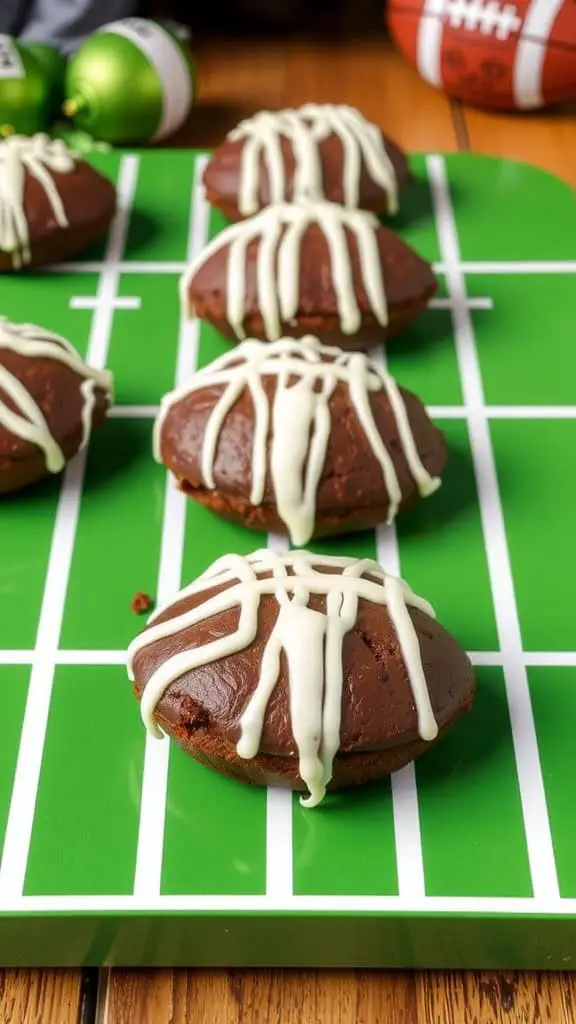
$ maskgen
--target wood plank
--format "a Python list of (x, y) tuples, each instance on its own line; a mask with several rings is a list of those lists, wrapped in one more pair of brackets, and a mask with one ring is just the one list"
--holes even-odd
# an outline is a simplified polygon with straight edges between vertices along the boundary
[(576, 186), (576, 104), (562, 108), (534, 114), (499, 114), (481, 111), (468, 106), (463, 107), (464, 119), (471, 150), (476, 152), (503, 156), (532, 163), (562, 178)]
[(457, 142), (449, 103), (445, 96), (425, 83), (410, 65), (384, 40), (353, 40), (344, 48), (336, 43), (324, 44), (300, 42), (287, 50), (286, 99), (289, 104), (298, 105), (306, 101), (323, 102), (342, 102), (359, 108), (365, 116), (393, 135), (398, 143), (413, 151), (435, 149), (450, 151), (457, 149)]
[(328, 1021), (332, 1024), (418, 1024), (414, 976), (408, 972), (332, 971), (295, 971), (275, 970), (250, 972), (217, 970), (140, 972), (117, 970), (111, 973), (103, 1024), (167, 1024), (226, 1024), (321, 1024)]
[(78, 1024), (81, 1019), (82, 989), (82, 973), (78, 970), (21, 970), (12, 969), (0, 971), (0, 1024)]
[(175, 1015), (176, 994), (179, 990), (178, 976), (185, 972), (168, 970), (113, 970), (106, 974), (102, 972), (102, 981), (105, 986), (105, 992), (101, 991), (101, 1010), (98, 1024), (131, 1024), (136, 1021), (140, 1024), (175, 1024), (184, 1018)]
[(571, 974), (524, 972), (420, 972), (417, 979), (418, 1024), (527, 1024), (534, 1021), (540, 1024), (572, 1024), (576, 1018), (576, 978)]
[(427, 85), (385, 39), (350, 40), (346, 45), (298, 39), (284, 41), (276, 39), (250, 42), (205, 39), (198, 42), (198, 101), (187, 123), (174, 139), (174, 145), (216, 146), (239, 119), (263, 108), (276, 109), (305, 102), (341, 102), (356, 106), (369, 118), (391, 134), (402, 145), (413, 151), (436, 149), (454, 152), (458, 147), (450, 104), (443, 94)]
[(215, 147), (239, 120), (264, 107), (272, 109), (282, 107), (286, 102), (285, 76), (286, 72), (285, 47), (281, 40), (256, 40), (252, 42), (228, 40), (217, 41), (206, 39), (200, 40), (195, 48), (197, 60), (197, 88), (198, 98), (185, 125), (171, 140), (172, 146)]

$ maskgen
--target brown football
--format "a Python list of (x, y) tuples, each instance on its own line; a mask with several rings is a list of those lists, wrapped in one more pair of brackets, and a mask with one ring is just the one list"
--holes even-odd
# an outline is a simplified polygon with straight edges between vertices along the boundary
[(194, 375), (184, 386), (164, 397), (156, 427), (156, 455), (174, 475), (185, 493), (220, 515), (259, 531), (287, 534), (294, 545), (305, 545), (313, 538), (373, 528), (437, 489), (447, 456), (443, 434), (433, 425), (419, 399), (398, 386), (393, 379), (363, 353), (346, 353), (309, 338), (264, 343), (248, 340)]
[(0, 272), (9, 272), (69, 259), (86, 248), (105, 234), (115, 213), (116, 193), (114, 185), (105, 177), (70, 151), (62, 142), (40, 134), (31, 137), (11, 136), (0, 142)]
[(324, 202), (272, 205), (251, 218), (224, 228), (192, 263), (181, 280), (181, 297), (186, 314), (208, 321), (229, 340), (236, 341), (249, 337), (267, 341), (313, 334), (323, 342), (349, 349), (366, 349), (402, 331), (418, 316), (438, 289), (432, 267), (391, 230), (380, 225), (375, 215), (362, 210), (349, 210), (336, 204)]
[(386, 776), (426, 751), (471, 706), (476, 686), (471, 663), (450, 633), (435, 621), (433, 610), (401, 580), (387, 575), (376, 562), (294, 552), (282, 555), (267, 550), (249, 556), (227, 555), (152, 617), (146, 629), (130, 644), (128, 662), (145, 725), (154, 735), (161, 736), (158, 725), (198, 761), (235, 779), (262, 785), (277, 785), (309, 791), (308, 807), (320, 803), (327, 789), (353, 786)]
[(347, 106), (309, 103), (299, 108), (276, 111), (262, 111), (241, 122), (215, 151), (205, 170), (204, 178), (207, 200), (233, 221), (252, 215), (270, 204), (303, 199), (325, 200), (382, 214), (397, 213), (399, 192), (411, 179), (408, 163), (400, 148), (357, 111)]

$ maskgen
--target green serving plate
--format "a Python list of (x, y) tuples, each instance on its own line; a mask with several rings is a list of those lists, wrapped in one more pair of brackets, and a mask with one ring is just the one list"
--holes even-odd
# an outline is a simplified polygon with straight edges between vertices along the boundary
[(321, 551), (377, 557), (434, 604), (439, 618), (471, 654), (480, 683), (475, 708), (438, 747), (385, 783), (329, 798), (316, 810), (304, 810), (289, 792), (247, 788), (211, 773), (166, 741), (147, 740), (125, 671), (125, 647), (142, 624), (130, 608), (137, 590), (164, 599), (226, 551), (249, 552), (267, 539), (227, 524), (182, 496), (151, 457), (151, 425), (162, 393), (225, 349), (211, 327), (180, 323), (177, 283), (188, 259), (224, 224), (201, 195), (202, 152), (98, 153), (93, 162), (117, 181), (122, 208), (105, 244), (66, 266), (0, 279), (0, 314), (43, 325), (71, 339), (93, 364), (113, 369), (118, 391), (110, 419), (61, 477), (0, 502), (0, 845), (0, 962), (6, 965), (307, 965), (572, 967), (576, 953), (576, 619), (574, 589), (576, 570), (576, 202), (569, 186), (526, 165), (467, 155), (414, 157), (416, 182), (395, 224), (407, 241), (435, 264), (441, 285), (438, 298), (412, 329), (388, 348), (388, 365), (401, 383), (421, 396), (448, 437), (451, 456), (441, 491), (389, 529), (315, 545)]

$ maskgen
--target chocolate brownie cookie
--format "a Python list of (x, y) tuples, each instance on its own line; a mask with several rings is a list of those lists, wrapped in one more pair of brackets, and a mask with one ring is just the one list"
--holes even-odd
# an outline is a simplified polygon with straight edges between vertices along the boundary
[(181, 278), (181, 295), (184, 313), (212, 323), (218, 331), (233, 342), (248, 337), (271, 341), (286, 335), (293, 337), (314, 334), (324, 342), (350, 349), (366, 349), (403, 330), (425, 308), (438, 286), (431, 267), (389, 229), (382, 227), (374, 214), (359, 210), (349, 210), (334, 203), (306, 203), (273, 205), (251, 218), (227, 227), (206, 246)]
[(268, 205), (305, 199), (317, 201), (325, 199), (349, 207), (393, 214), (397, 212), (399, 188), (411, 181), (407, 159), (398, 147), (355, 109), (347, 106), (309, 103), (297, 109), (287, 109), (276, 112), (262, 111), (240, 123), (216, 150), (204, 173), (207, 200), (234, 221), (253, 215)]
[(64, 260), (78, 253), (106, 233), (115, 211), (116, 199), (115, 189), (111, 182), (79, 158), (61, 140), (53, 140), (43, 133), (29, 137), (13, 135), (0, 142), (0, 272), (16, 271), (28, 266), (35, 266)]
[(352, 786), (388, 775), (426, 751), (472, 704), (476, 684), (471, 664), (452, 636), (435, 621), (433, 609), (401, 580), (387, 575), (375, 561), (316, 556), (302, 551), (281, 555), (261, 550), (246, 558), (234, 555), (224, 557), (153, 616), (128, 649), (129, 670), (147, 730), (161, 738), (160, 727), (198, 761), (239, 780), (264, 785), (275, 784), (309, 792), (303, 803), (312, 808), (322, 800), (326, 789)]
[(68, 460), (86, 445), (93, 427), (103, 421), (112, 398), (112, 377), (108, 371), (100, 371), (89, 368), (69, 342), (39, 327), (27, 324), (12, 324), (0, 316), (0, 494), (18, 490), (52, 473), (60, 472)]
[(363, 353), (349, 353), (321, 345), (316, 338), (284, 339), (269, 344), (248, 340), (194, 375), (185, 385), (164, 397), (155, 427), (155, 455), (175, 475), (183, 491), (221, 515), (260, 531), (287, 533), (294, 545), (306, 545), (311, 538), (365, 529), (393, 519), (399, 510), (436, 491), (447, 454), (442, 433), (433, 426), (418, 398), (400, 388), (390, 376)]

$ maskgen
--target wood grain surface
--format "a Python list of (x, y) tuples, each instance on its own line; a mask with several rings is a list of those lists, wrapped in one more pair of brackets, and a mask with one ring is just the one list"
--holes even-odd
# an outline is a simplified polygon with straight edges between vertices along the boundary
[(3, 1024), (80, 1024), (84, 1004), (82, 978), (81, 972), (70, 970), (0, 970), (0, 1019)]
[[(300, 971), (118, 970), (101, 972), (97, 1002), (94, 971), (0, 971), (0, 1024), (281, 1024), (573, 1024), (576, 1020), (576, 977), (566, 974), (471, 972)], [(335, 43), (293, 39), (283, 40), (197, 41), (199, 103), (185, 128), (174, 141), (176, 145), (213, 146), (238, 119), (262, 108), (328, 100), (355, 105), (410, 150), (448, 150), (467, 149), (534, 162), (576, 185), (576, 109), (515, 117), (494, 115), (453, 104), (422, 81), (383, 38)]]
[(238, 1024), (464, 1024), (571, 1024), (576, 1018), (576, 977), (553, 974), (476, 972), (261, 971), (200, 971), (115, 971), (110, 974), (100, 1020), (109, 1024)]

